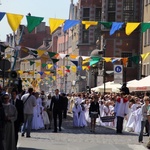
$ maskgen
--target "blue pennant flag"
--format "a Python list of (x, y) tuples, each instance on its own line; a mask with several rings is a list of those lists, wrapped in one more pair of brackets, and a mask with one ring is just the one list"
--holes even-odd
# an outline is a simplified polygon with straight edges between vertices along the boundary
[(74, 65), (78, 66), (78, 61), (72, 61), (71, 59), (71, 61)]
[(2, 20), (5, 14), (5, 12), (0, 12), (0, 22)]
[(66, 20), (64, 24), (63, 30), (64, 32), (68, 30), (70, 28), (80, 23), (80, 20)]
[(121, 22), (113, 22), (110, 32), (110, 35), (114, 34), (115, 32), (116, 31), (120, 29), (121, 27), (122, 29), (122, 25), (125, 23)]
[(44, 72), (37, 72), (42, 76)]
[(77, 67), (78, 71), (81, 71), (83, 69), (81, 68), (83, 67), (79, 66)]

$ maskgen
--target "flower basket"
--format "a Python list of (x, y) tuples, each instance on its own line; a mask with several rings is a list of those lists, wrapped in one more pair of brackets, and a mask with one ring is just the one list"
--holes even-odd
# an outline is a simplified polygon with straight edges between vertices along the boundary
[(100, 117), (103, 123), (104, 122), (113, 122), (115, 118), (115, 116), (103, 116), (105, 117)]

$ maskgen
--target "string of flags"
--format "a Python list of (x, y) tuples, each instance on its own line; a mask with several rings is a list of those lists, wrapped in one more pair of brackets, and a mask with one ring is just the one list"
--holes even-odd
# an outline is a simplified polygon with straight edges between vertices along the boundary
[[(96, 26), (100, 24), (104, 26), (106, 28), (110, 29), (110, 35), (113, 35), (116, 31), (121, 29), (124, 25), (125, 27), (125, 31), (126, 35), (129, 35), (140, 26), (141, 26), (141, 32), (146, 32), (148, 28), (149, 30), (150, 28), (150, 23), (148, 22), (126, 22), (128, 23), (122, 22), (109, 22), (95, 21), (91, 21), (73, 20), (65, 19), (49, 18), (50, 34), (52, 34), (58, 27), (63, 25), (63, 31), (65, 32), (69, 29), (79, 24), (81, 24), (85, 25), (85, 29), (87, 29), (91, 26)], [(0, 21), (2, 20), (5, 15), (6, 15), (8, 23), (13, 31), (15, 32), (18, 28), (21, 23), (22, 20), (24, 16), (25, 15), (17, 14), (2, 12), (0, 12)], [(35, 28), (36, 27), (43, 21), (44, 17), (28, 16), (26, 16), (27, 26), (28, 32), (31, 33)]]

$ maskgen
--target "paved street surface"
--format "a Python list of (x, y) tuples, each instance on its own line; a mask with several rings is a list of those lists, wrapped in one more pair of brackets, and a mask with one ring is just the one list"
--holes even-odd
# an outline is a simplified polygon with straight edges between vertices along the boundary
[(138, 137), (136, 134), (125, 132), (121, 135), (116, 134), (114, 129), (98, 126), (96, 128), (96, 133), (92, 133), (89, 131), (89, 127), (81, 128), (73, 128), (72, 123), (72, 119), (69, 115), (68, 119), (64, 120), (63, 121), (63, 127), (61, 132), (55, 133), (51, 132), (54, 130), (44, 130), (33, 132), (31, 134), (31, 138), (21, 137), (20, 137), (18, 145), (18, 149), (21, 150), (144, 150), (148, 149), (145, 146), (148, 140), (148, 137), (144, 137), (144, 143), (139, 145), (138, 141)]

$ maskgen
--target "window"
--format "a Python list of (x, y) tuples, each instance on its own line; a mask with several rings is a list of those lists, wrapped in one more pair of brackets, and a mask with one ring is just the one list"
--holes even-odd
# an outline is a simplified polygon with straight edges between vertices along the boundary
[(107, 20), (111, 22), (112, 20), (114, 22), (115, 21), (116, 9), (116, 0), (108, 0), (108, 15)]
[(144, 34), (144, 46), (148, 45), (147, 44), (147, 32), (148, 34), (147, 30)]
[[(121, 57), (126, 58), (124, 57), (129, 57), (127, 58), (132, 57), (132, 53), (128, 53), (124, 52), (124, 54), (123, 52)], [(130, 59), (128, 59), (128, 63), (127, 67), (132, 67), (132, 60)]]
[(125, 22), (129, 22), (134, 21), (134, 0), (124, 0), (123, 3), (123, 21)]
[(96, 8), (95, 11), (95, 21), (101, 21), (101, 8)]
[(89, 43), (89, 30), (87, 29), (85, 29), (85, 25), (83, 25), (82, 30), (82, 43)]
[(90, 8), (83, 8), (83, 20), (89, 20), (90, 16)]

